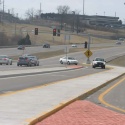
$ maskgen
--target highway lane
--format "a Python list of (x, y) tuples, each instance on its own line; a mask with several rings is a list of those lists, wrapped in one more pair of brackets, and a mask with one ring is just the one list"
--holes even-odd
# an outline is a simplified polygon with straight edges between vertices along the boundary
[(63, 80), (70, 79), (86, 75), (95, 73), (107, 70), (109, 69), (104, 69), (98, 68), (100, 69), (95, 69), (91, 68), (91, 66), (87, 68), (85, 67), (81, 69), (65, 71), (50, 73), (48, 73), (28, 75), (19, 76), (11, 77), (0, 78), (0, 94), (3, 94), (11, 91), (15, 91), (24, 89), (38, 86), (43, 85), (50, 83), (59, 81)]
[[(106, 48), (92, 51), (93, 55), (92, 53), (92, 56), (90, 57), (91, 63), (92, 61), (95, 57), (101, 57), (107, 60), (111, 60), (109, 59), (113, 57), (118, 57), (120, 55), (125, 55), (125, 51), (124, 47), (114, 47), (110, 48)], [(58, 56), (46, 59), (41, 59), (40, 64), (43, 66), (50, 66), (48, 67), (53, 66), (51, 67), (59, 65), (59, 58), (64, 57), (62, 56), (66, 56), (65, 52), (63, 55)], [(71, 54), (67, 53), (67, 56), (71, 56), (76, 58), (79, 62), (80, 63), (86, 63), (87, 59), (87, 58), (84, 53), (86, 50), (82, 51), (84, 52), (69, 53)]]
[[(12, 77), (10, 79), (9, 77), (5, 78), (0, 78), (0, 94), (8, 93), (8, 92), (20, 90), (24, 89), (38, 86), (54, 82), (62, 80), (69, 79), (82, 76), (85, 75), (87, 75), (91, 73), (94, 73), (106, 70), (108, 69), (94, 69), (90, 66), (89, 68), (77, 69), (79, 70), (71, 71), (67, 71), (54, 73), (40, 74), (29, 75)], [(50, 58), (46, 59), (42, 59), (39, 67), (17, 67), (15, 61), (14, 65), (10, 66), (3, 65), (1, 66), (1, 70), (6, 70), (19, 69), (23, 69), (25, 70), (30, 68), (34, 68), (51, 67), (51, 66), (53, 67), (57, 65), (59, 66), (63, 66), (59, 63), (59, 58), (63, 56), (65, 56), (65, 53), (64, 55)], [(125, 54), (125, 50), (124, 47), (114, 47), (112, 48), (107, 48), (94, 51), (92, 57), (90, 58), (91, 62), (95, 57), (102, 57), (106, 59), (110, 58), (113, 56), (123, 55)], [(78, 53), (67, 54), (74, 57), (76, 57), (79, 61), (80, 62), (86, 62), (86, 57), (84, 54), (84, 52), (76, 52)], [(95, 98), (91, 96), (87, 99), (94, 99), (94, 102), (99, 105), (103, 105), (100, 101), (95, 99)], [(119, 100), (120, 103), (116, 103), (116, 106), (122, 107), (124, 106), (124, 102), (122, 105), (122, 100)], [(105, 100), (110, 100), (114, 94), (110, 94), (110, 96), (106, 98), (110, 98)], [(124, 83), (121, 88), (123, 92)], [(103, 90), (101, 90), (97, 92), (101, 92)], [(116, 98), (117, 94), (117, 93), (115, 95)], [(117, 91), (113, 91), (115, 92)], [(117, 98), (116, 100), (118, 100)]]
[[(0, 65), (1, 70), (8, 70), (17, 69), (36, 68), (49, 67), (62, 66), (59, 62), (59, 58), (65, 56), (66, 56), (65, 52), (63, 55), (58, 56), (45, 59), (40, 59), (40, 67), (27, 67), (25, 66), (21, 67), (17, 67), (17, 61), (13, 62), (13, 65), (12, 66), (8, 65)], [(108, 61), (113, 58), (116, 57), (118, 57), (120, 55), (125, 55), (125, 51), (124, 46), (122, 48), (122, 46), (120, 47), (105, 48), (101, 49), (92, 51), (93, 55), (90, 57), (91, 63), (92, 61), (95, 57), (100, 57), (104, 58)], [(79, 52), (67, 54), (69, 56), (75, 57), (79, 62), (80, 63), (86, 63), (87, 59), (87, 58), (84, 53), (86, 51), (84, 50), (83, 52)]]
[(95, 103), (96, 104), (100, 106), (102, 106), (114, 111), (125, 114), (125, 89), (124, 91), (125, 85), (125, 75), (111, 82), (110, 83), (110, 84), (101, 89), (93, 94), (86, 99), (88, 100)]
[[(15, 56), (25, 54), (29, 54), (43, 52), (54, 51), (61, 50), (66, 48), (66, 46), (69, 48), (72, 48), (71, 45), (62, 45), (51, 46), (50, 48), (43, 48), (41, 44), (40, 46), (28, 47), (27, 46), (23, 52), (23, 50), (19, 50), (16, 48), (0, 48), (0, 54), (2, 55)], [(121, 45), (117, 45), (114, 43), (105, 43), (93, 44), (93, 43), (89, 45), (92, 47), (106, 47), (104, 48), (109, 47), (121, 47)], [(78, 43), (77, 48), (84, 48), (84, 44), (79, 44)], [(122, 43), (122, 46), (125, 46), (125, 43)]]
[(27, 47), (25, 47), (25, 50), (19, 50), (16, 48), (1, 48), (0, 51), (1, 55), (16, 56), (18, 55), (29, 54), (42, 52), (55, 51), (60, 50), (64, 48), (64, 45), (59, 45), (61, 46), (52, 46), (49, 48), (44, 48), (41, 46)]

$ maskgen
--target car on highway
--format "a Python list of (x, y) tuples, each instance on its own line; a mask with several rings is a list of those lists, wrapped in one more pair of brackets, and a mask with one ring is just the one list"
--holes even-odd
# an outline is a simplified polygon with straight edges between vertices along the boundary
[(50, 48), (50, 44), (46, 43), (47, 44), (43, 44), (43, 48)]
[(78, 64), (78, 60), (74, 59), (76, 58), (70, 57), (63, 57), (59, 59), (59, 62), (62, 64), (69, 64), (67, 65), (73, 64), (77, 65)]
[(77, 47), (77, 45), (75, 44), (70, 45), (73, 47)]
[(123, 38), (119, 38), (119, 41), (124, 42), (125, 39)]
[(117, 45), (122, 45), (120, 44), (124, 43), (124, 38), (119, 38), (116, 42)]
[(116, 41), (117, 46), (118, 45), (121, 45), (121, 41), (117, 40), (119, 41)]
[(29, 54), (23, 54), (22, 56), (24, 57), (31, 56), (33, 55)]
[(106, 61), (102, 58), (98, 57), (94, 59), (92, 63), (92, 68), (100, 67), (104, 69), (105, 69), (106, 63)]
[(35, 56), (27, 56), (31, 59), (31, 63), (35, 66), (39, 66), (39, 61), (37, 57)]
[(25, 46), (24, 45), (20, 45), (16, 48), (19, 50), (24, 50), (25, 48)]
[(18, 59), (17, 66), (21, 66), (24, 65), (28, 66), (32, 66), (32, 63), (30, 57), (26, 56), (28, 57), (20, 56)]
[(10, 56), (4, 55), (0, 55), (0, 65), (4, 64), (8, 65), (12, 65), (12, 58), (8, 57)]

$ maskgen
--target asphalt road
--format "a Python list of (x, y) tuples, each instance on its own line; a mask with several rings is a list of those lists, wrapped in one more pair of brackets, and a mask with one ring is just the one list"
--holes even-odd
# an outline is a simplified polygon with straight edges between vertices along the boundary
[(102, 71), (107, 70), (109, 69), (104, 69), (98, 68), (100, 69), (94, 69), (90, 67), (83, 67), (85, 68), (77, 69), (78, 70), (65, 71), (50, 73), (36, 74), (30, 75), (16, 76), (10, 77), (0, 78), (0, 94), (6, 93), (11, 91), (15, 91), (24, 89), (38, 86), (43, 85), (45, 84), (59, 81), (73, 78), (82, 76), (94, 73), (96, 73)]
[[(19, 50), (16, 48), (0, 48), (0, 54), (2, 55), (15, 56), (25, 54), (29, 54), (42, 52), (55, 51), (65, 49), (66, 47), (67, 46), (67, 48), (72, 48), (71, 45), (63, 45), (52, 46), (49, 48), (43, 48), (42, 45), (41, 46), (27, 47), (25, 47), (25, 50)], [(93, 44), (94, 43), (90, 44), (90, 47), (106, 47), (104, 48), (109, 47), (118, 47), (125, 46), (125, 43), (122, 43), (122, 45), (116, 45), (116, 43), (105, 43)], [(77, 48), (81, 48), (83, 47), (84, 49), (84, 44), (79, 44), (78, 43)]]
[(123, 76), (121, 77), (116, 80), (115, 80), (108, 85), (98, 91), (91, 95), (92, 96), (87, 97), (87, 101), (88, 100), (95, 103), (96, 104), (100, 106), (102, 106), (114, 111), (125, 114), (125, 90), (124, 92), (125, 84), (125, 76)]
[[(30, 88), (36, 86), (58, 81), (72, 78), (90, 74), (91, 73), (95, 73), (101, 71), (105, 69), (94, 69), (90, 66), (89, 68), (85, 68), (73, 71), (67, 71), (54, 73), (40, 74), (29, 75), (21, 76), (17, 76), (10, 78), (11, 77), (4, 78), (0, 78), (0, 94), (9, 93), (7, 92), (21, 90), (26, 88)], [(124, 98), (125, 93), (124, 90), (125, 85), (122, 83), (104, 97), (105, 100), (112, 105), (112, 104), (116, 106), (114, 107), (120, 107), (118, 108), (124, 109), (124, 106), (125, 102), (121, 99)], [(125, 53), (124, 45), (119, 47), (117, 47), (107, 48), (99, 50), (93, 51), (93, 54), (90, 59), (91, 61), (96, 57), (102, 57), (106, 59), (107, 60), (109, 60), (120, 55), (124, 55)], [(20, 68), (25, 70), (31, 68), (37, 68), (48, 67), (61, 66), (61, 64), (59, 62), (59, 58), (63, 56), (65, 56), (65, 53), (64, 55), (40, 60), (40, 66), (36, 67), (18, 67), (16, 66), (16, 62), (11, 66), (2, 65), (1, 68), (1, 70), (5, 70), (20, 69)], [(83, 52), (76, 52), (78, 53), (68, 54), (68, 55), (72, 56), (79, 60), (80, 63), (82, 63), (86, 62), (87, 59)], [(95, 95), (93, 95), (87, 98), (90, 99), (96, 103), (100, 105), (103, 105), (107, 107), (107, 105), (101, 104), (103, 103), (99, 101)], [(101, 90), (97, 92), (101, 92), (103, 90)], [(4, 50), (3, 48), (3, 51), (6, 51), (6, 49)], [(120, 89), (120, 94), (119, 92)], [(11, 54), (13, 54), (12, 52)], [(107, 70), (106, 68), (105, 70)], [(98, 93), (97, 95), (99, 95)], [(115, 97), (115, 101), (114, 99)], [(116, 110), (115, 108), (114, 110)], [(120, 112), (122, 112), (121, 110)]]
[[(125, 55), (125, 51), (124, 46), (120, 46), (122, 47), (118, 47), (106, 48), (98, 50), (92, 51), (93, 54), (92, 55), (90, 58), (91, 63), (92, 61), (95, 57), (101, 57), (105, 59), (107, 60), (105, 61), (109, 61), (109, 60), (119, 56), (120, 55)], [(62, 55), (46, 59), (41, 59), (40, 61), (40, 65), (41, 67), (39, 68), (45, 67), (50, 67), (61, 66), (59, 62), (59, 58), (65, 56), (66, 56), (65, 52), (64, 55)], [(70, 56), (75, 57), (79, 62), (80, 63), (86, 63), (87, 59), (87, 58), (84, 53), (85, 51), (81, 52), (80, 52), (69, 54), (67, 55)], [(8, 65), (4, 65), (0, 66), (1, 68), (1, 70), (8, 70), (17, 69), (21, 69), (19, 68), (23, 69), (27, 68), (28, 69), (29, 67), (17, 67), (17, 60), (15, 63), (14, 61), (12, 66)], [(37, 68), (39, 67), (30, 67), (32, 68)]]

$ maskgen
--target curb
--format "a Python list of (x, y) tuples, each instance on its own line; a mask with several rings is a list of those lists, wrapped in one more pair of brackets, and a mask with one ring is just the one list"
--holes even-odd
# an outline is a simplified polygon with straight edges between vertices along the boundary
[(93, 89), (88, 91), (81, 95), (66, 102), (60, 104), (59, 106), (52, 110), (48, 112), (47, 112), (41, 116), (40, 116), (36, 118), (31, 121), (28, 121), (30, 122), (26, 124), (29, 125), (34, 125), (39, 122), (48, 117), (60, 110), (66, 106), (76, 101), (77, 100), (84, 99), (91, 95), (100, 89), (104, 87), (110, 83), (111, 82), (119, 78), (124, 75), (125, 75), (125, 73), (124, 73), (120, 75), (115, 78), (114, 78), (110, 80), (105, 83), (104, 83), (101, 85)]
[(71, 70), (80, 69), (84, 67), (82, 66), (77, 67), (73, 68), (69, 67), (68, 69), (68, 67), (64, 69), (60, 70), (58, 70), (52, 71), (54, 70), (50, 71), (45, 71), (41, 72), (43, 71), (38, 72), (24, 73), (18, 74), (14, 74), (10, 75), (12, 74), (6, 75), (1, 75), (0, 78), (12, 77), (19, 76), (29, 75), (38, 74), (48, 73), (55, 72), (66, 71)]

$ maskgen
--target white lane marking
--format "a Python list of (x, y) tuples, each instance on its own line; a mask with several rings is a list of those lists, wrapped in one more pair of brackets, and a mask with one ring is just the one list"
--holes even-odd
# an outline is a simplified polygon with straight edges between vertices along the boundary
[(50, 75), (53, 76), (57, 77), (58, 76), (68, 77), (70, 76), (64, 75)]
[(0, 91), (5, 94), (15, 92), (13, 91)]
[[(23, 76), (18, 76), (12, 77), (0, 78), (1, 79), (9, 79), (22, 78), (33, 76), (39, 76), (49, 74), (56, 74), (58, 72), (70, 72), (68, 71), (73, 72), (75, 70), (70, 70), (64, 71), (66, 70), (62, 71), (58, 71), (47, 73), (37, 74), (25, 75), (25, 77), (23, 74), (19, 74), (19, 75), (23, 75)], [(82, 70), (87, 68), (83, 68), (81, 69), (74, 69), (77, 70)], [(16, 75), (15, 73), (14, 75)], [(38, 73), (39, 73), (39, 72), (38, 71)]]

